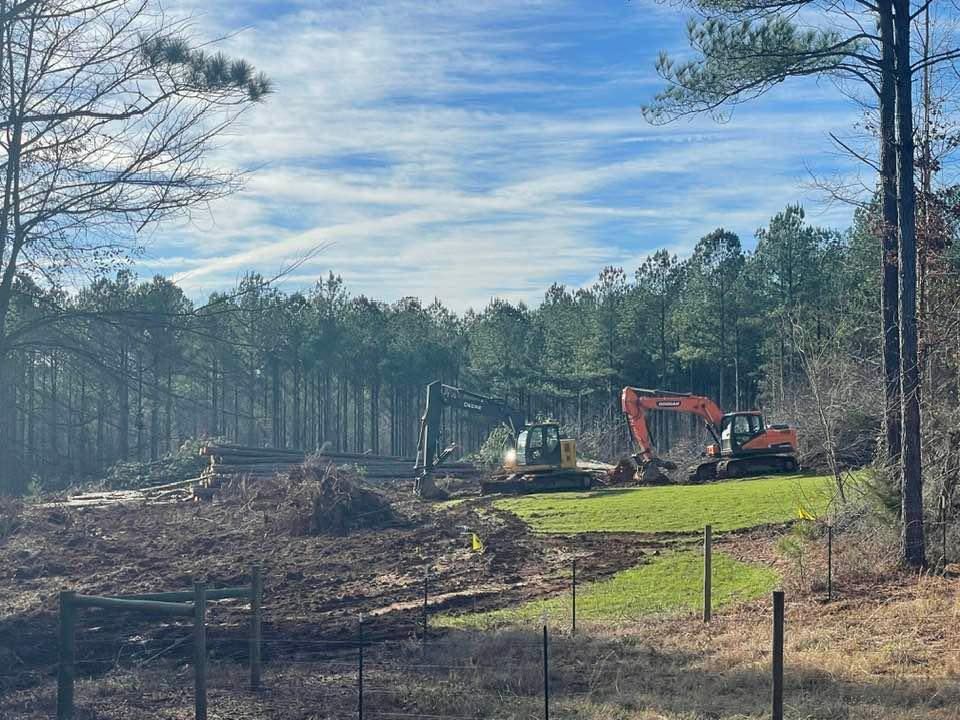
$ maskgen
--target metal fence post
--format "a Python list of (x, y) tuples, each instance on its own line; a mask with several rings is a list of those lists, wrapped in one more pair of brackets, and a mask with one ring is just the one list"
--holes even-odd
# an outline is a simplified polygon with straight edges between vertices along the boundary
[(194, 582), (194, 665), (195, 687), (195, 720), (207, 720), (207, 661), (205, 615), (206, 611), (206, 584), (202, 582)]
[(543, 647), (542, 651), (543, 657), (543, 671), (544, 693), (544, 720), (549, 720), (549, 674), (548, 631), (546, 622), (543, 627)]
[(574, 557), (572, 561), (572, 628), (571, 632), (574, 636), (576, 633), (577, 605), (577, 597), (576, 592), (577, 588), (576, 565), (576, 557)]
[(832, 601), (832, 572), (833, 550), (833, 531), (832, 524), (827, 526), (828, 562), (828, 575), (827, 579), (828, 601)]
[(428, 622), (428, 603), (429, 581), (429, 564), (425, 569), (424, 576), (423, 599), (423, 615), (422, 619), (423, 629), (423, 640), (426, 641), (429, 627)]
[(772, 675), (772, 720), (783, 720), (783, 663), (784, 641), (784, 591), (774, 591), (773, 596), (773, 609), (774, 613), (773, 622)]
[(940, 517), (942, 548), (942, 560), (943, 572), (946, 573), (947, 559), (947, 499), (945, 495), (941, 493), (939, 500)]
[(358, 693), (357, 700), (357, 708), (358, 720), (363, 720), (363, 708), (364, 692), (363, 688), (364, 674), (364, 644), (363, 621), (363, 616), (360, 614), (358, 628), (358, 684), (357, 689)]
[(708, 523), (704, 529), (704, 565), (703, 588), (703, 622), (710, 622), (712, 614), (712, 526)]
[(74, 688), (76, 641), (75, 634), (76, 606), (74, 602), (75, 591), (62, 591), (59, 597), (59, 658), (57, 696), (57, 720), (72, 720), (74, 711)]
[(263, 585), (262, 567), (258, 564), (253, 566), (251, 573), (250, 598), (251, 612), (250, 644), (249, 651), (250, 675), (250, 689), (254, 691), (260, 689), (262, 670), (262, 607)]

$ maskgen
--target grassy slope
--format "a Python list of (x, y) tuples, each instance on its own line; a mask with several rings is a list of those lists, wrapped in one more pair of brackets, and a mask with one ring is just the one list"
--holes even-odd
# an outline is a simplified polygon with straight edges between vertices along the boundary
[(698, 532), (709, 522), (717, 532), (790, 521), (797, 518), (799, 505), (815, 516), (825, 511), (832, 495), (831, 479), (827, 477), (797, 475), (723, 482), (704, 485), (668, 486), (606, 490), (584, 493), (555, 493), (497, 500), (496, 507), (513, 512), (539, 532), (550, 533), (616, 532)]
[[(613, 621), (631, 619), (644, 615), (666, 612), (690, 611), (702, 608), (702, 556), (696, 553), (682, 552), (656, 558), (653, 562), (618, 573), (608, 580), (594, 583), (578, 588), (577, 607), (578, 621)], [(762, 596), (774, 588), (779, 580), (777, 573), (769, 568), (740, 562), (718, 552), (714, 555), (713, 574), (713, 605), (717, 607)], [(552, 624), (570, 624), (571, 598), (565, 595), (529, 602), (520, 606), (481, 613), (442, 616), (436, 619), (437, 625), (478, 628), (535, 621), (547, 613)]]

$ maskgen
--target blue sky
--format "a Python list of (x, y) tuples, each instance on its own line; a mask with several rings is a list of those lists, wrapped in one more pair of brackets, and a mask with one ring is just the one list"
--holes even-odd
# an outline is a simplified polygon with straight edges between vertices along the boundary
[(222, 166), (251, 171), (244, 190), (180, 225), (155, 230), (136, 269), (143, 276), (157, 271), (173, 277), (194, 298), (233, 285), (248, 269), (270, 275), (306, 254), (315, 253), (284, 280), (287, 287), (307, 287), (330, 270), (342, 275), (352, 291), (391, 301), (403, 296), (438, 297), (456, 310), (484, 306), (493, 295), (535, 304), (553, 281), (586, 286), (606, 264), (621, 265), (631, 273), (647, 254), (662, 246), (685, 255), (700, 237), (719, 225), (735, 231), (750, 246), (754, 231), (787, 203), (803, 202), (811, 222), (843, 228), (850, 222), (850, 207), (830, 203), (811, 186), (811, 176), (857, 173), (851, 161), (838, 154), (826, 133), (850, 131), (860, 112), (828, 83), (789, 84), (737, 112), (724, 124), (705, 117), (655, 128), (642, 119), (641, 108), (661, 86), (653, 65), (660, 49), (685, 54), (685, 13), (673, 5), (641, 0), (353, 0), (333, 1), (177, 0), (172, 11), (191, 14), (201, 37), (226, 37), (222, 49), (250, 60), (274, 80), (275, 92), (266, 103), (251, 110), (221, 143), (214, 161)]

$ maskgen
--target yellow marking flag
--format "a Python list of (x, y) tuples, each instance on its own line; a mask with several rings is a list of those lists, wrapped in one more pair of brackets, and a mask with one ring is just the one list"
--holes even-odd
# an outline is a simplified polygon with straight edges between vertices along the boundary
[(471, 542), (471, 547), (472, 551), (477, 552), (484, 552), (484, 545), (476, 533), (472, 533)]
[(804, 509), (802, 505), (798, 507), (798, 516), (801, 520), (810, 521), (814, 521), (817, 519)]

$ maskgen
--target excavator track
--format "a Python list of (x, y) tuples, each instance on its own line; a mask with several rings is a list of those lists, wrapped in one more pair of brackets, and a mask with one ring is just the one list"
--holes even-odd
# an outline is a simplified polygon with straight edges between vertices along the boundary
[(491, 476), (481, 481), (481, 494), (491, 494), (495, 493), (510, 494), (522, 494), (564, 491), (581, 491), (588, 490), (594, 485), (594, 477), (592, 472), (576, 469), (558, 469), (544, 472), (525, 472), (499, 473)]
[(733, 458), (728, 458), (712, 460), (692, 466), (688, 469), (688, 479), (692, 482), (706, 482), (718, 479), (742, 478), (773, 474), (787, 474), (797, 472), (799, 468), (799, 464), (794, 456), (789, 454), (767, 454)]

